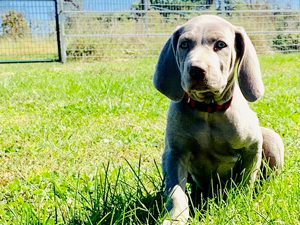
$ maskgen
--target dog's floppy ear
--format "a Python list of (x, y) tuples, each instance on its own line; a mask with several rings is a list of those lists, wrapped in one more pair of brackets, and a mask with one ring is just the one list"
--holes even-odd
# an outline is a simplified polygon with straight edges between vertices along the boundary
[(259, 62), (257, 56), (255, 49), (250, 39), (246, 33), (243, 28), (237, 26), (235, 36), (235, 45), (237, 53), (237, 57), (239, 61), (238, 72), (238, 79), (239, 85), (244, 96), (248, 101), (253, 102), (260, 98), (264, 93), (264, 86), (262, 80)]
[(181, 86), (181, 77), (179, 69), (175, 57), (178, 40), (181, 32), (182, 28), (178, 28), (168, 40), (162, 50), (159, 57), (154, 74), (153, 81), (155, 88), (172, 100), (175, 101), (180, 101), (184, 95), (184, 91)]

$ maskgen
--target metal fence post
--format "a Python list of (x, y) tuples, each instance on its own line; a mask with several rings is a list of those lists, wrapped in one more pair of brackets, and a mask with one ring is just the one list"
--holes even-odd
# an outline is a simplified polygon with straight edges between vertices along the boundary
[(225, 13), (225, 4), (224, 0), (220, 0), (220, 5), (221, 11), (224, 16)]
[(145, 27), (146, 33), (148, 36), (149, 32), (149, 18), (148, 11), (150, 6), (149, 1), (150, 0), (144, 0), (144, 4), (145, 16)]
[(59, 43), (60, 53), (59, 51), (61, 62), (66, 63), (67, 59), (66, 52), (65, 35), (64, 24), (65, 19), (64, 14), (64, 9), (63, 4), (64, 0), (56, 0), (60, 3), (58, 5), (57, 3), (58, 9), (58, 24), (59, 22), (58, 29), (60, 29), (56, 32), (59, 32)]

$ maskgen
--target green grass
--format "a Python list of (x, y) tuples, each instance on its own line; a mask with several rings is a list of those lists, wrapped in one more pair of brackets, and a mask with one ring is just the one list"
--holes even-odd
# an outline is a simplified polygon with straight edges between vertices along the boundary
[[(86, 63), (80, 62), (63, 64), (20, 64), (0, 65), (0, 224), (157, 224), (163, 216), (163, 208), (161, 190), (162, 181), (160, 167), (160, 160), (163, 147), (168, 100), (154, 89), (151, 81), (156, 59), (133, 59), (123, 61)], [(261, 56), (261, 62), (266, 91), (264, 98), (250, 106), (258, 113), (262, 125), (274, 128), (283, 138), (286, 150), (284, 171), (278, 175), (263, 182), (255, 196), (244, 190), (229, 190), (229, 198), (221, 203), (209, 202), (207, 211), (203, 213), (197, 212), (191, 224), (202, 224), (300, 224), (300, 178), (299, 130), (300, 76), (300, 54)]]

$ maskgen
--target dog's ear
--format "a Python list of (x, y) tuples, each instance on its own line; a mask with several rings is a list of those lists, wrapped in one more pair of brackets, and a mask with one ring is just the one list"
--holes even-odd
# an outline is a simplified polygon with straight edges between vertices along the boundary
[(178, 40), (181, 32), (182, 32), (182, 28), (178, 28), (168, 40), (164, 46), (160, 54), (156, 67), (153, 79), (154, 86), (162, 93), (169, 98), (174, 101), (180, 101), (184, 95), (184, 91), (181, 86), (181, 77), (179, 69), (175, 57)]
[(264, 93), (264, 86), (262, 80), (259, 62), (255, 49), (250, 39), (246, 33), (243, 28), (237, 26), (235, 34), (235, 46), (237, 54), (237, 60), (239, 61), (238, 68), (238, 79), (239, 85), (244, 96), (248, 101), (253, 102), (260, 98)]

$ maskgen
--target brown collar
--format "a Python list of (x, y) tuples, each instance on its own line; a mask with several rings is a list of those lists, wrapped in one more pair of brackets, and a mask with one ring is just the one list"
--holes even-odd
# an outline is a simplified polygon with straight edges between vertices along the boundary
[(209, 104), (203, 103), (205, 102), (200, 102), (196, 101), (191, 98), (190, 97), (187, 93), (185, 93), (183, 101), (188, 104), (191, 108), (196, 109), (197, 109), (200, 111), (211, 113), (218, 112), (223, 112), (227, 110), (230, 106), (232, 101), (232, 97), (226, 102), (224, 104), (220, 105), (213, 103)]

